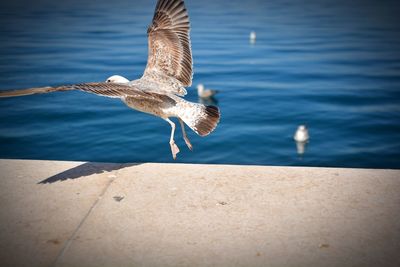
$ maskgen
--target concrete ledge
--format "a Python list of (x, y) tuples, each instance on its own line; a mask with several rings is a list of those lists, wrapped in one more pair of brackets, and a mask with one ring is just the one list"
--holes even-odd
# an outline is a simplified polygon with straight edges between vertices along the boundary
[(400, 266), (400, 170), (387, 170), (244, 166), (174, 164), (102, 164), (75, 162), (0, 160), (0, 266), (287, 266)]

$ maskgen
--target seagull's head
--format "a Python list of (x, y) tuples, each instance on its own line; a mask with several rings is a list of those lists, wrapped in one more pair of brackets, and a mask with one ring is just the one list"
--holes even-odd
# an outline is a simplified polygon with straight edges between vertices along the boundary
[(106, 82), (109, 83), (127, 83), (130, 81), (124, 77), (123, 77), (119, 75), (114, 75), (112, 76), (108, 78), (107, 78)]
[(198, 92), (203, 92), (204, 90), (204, 85), (202, 84), (198, 84), (197, 88), (198, 90)]
[(301, 131), (306, 131), (307, 129), (305, 125), (300, 125), (299, 127), (298, 125), (298, 130)]

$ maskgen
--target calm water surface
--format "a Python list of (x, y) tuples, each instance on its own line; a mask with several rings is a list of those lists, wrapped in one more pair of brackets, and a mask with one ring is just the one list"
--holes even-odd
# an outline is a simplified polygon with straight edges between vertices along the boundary
[[(189, 136), (194, 146), (193, 153), (186, 149), (179, 130), (176, 134), (176, 140), (181, 149), (177, 162), (359, 167), (382, 168), (400, 168), (400, 25), (398, 17), (400, 6), (397, 1), (342, 1), (212, 0), (200, 1), (186, 0), (192, 27), (191, 36), (195, 70), (193, 85), (188, 91), (187, 100), (199, 102), (195, 89), (198, 82), (220, 91), (217, 100), (222, 113), (222, 119), (216, 131), (204, 139), (190, 131)], [(151, 20), (156, 0), (72, 1), (44, 1), (0, 3), (0, 90), (106, 80), (109, 75), (120, 74), (132, 79), (140, 77), (147, 61), (147, 44), (146, 29)], [(170, 126), (163, 120), (130, 109), (117, 100), (79, 92), (61, 92), (0, 100), (0, 158), (10, 158), (123, 162), (172, 162), (169, 145)], [(299, 124), (307, 124), (311, 138), (304, 155), (297, 155), (293, 134)], [(257, 43), (249, 44), (249, 33), (253, 30), (257, 32)]]

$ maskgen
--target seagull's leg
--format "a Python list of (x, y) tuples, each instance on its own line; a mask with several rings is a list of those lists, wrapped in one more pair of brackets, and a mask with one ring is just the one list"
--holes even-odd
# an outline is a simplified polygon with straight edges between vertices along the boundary
[(170, 144), (171, 150), (173, 157), (173, 159), (176, 159), (176, 155), (179, 153), (179, 149), (177, 145), (175, 143), (174, 139), (175, 125), (170, 119), (166, 118), (164, 119), (170, 124), (172, 129), (171, 128)]
[(183, 121), (181, 120), (183, 119), (178, 118), (181, 125), (182, 132), (183, 138), (186, 144), (191, 151), (192, 151), (193, 148), (192, 145), (189, 140), (186, 134), (186, 133)]

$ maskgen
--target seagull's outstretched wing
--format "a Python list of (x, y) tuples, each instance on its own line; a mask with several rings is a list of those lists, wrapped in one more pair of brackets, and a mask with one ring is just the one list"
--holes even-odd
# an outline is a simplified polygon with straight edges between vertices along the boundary
[(80, 90), (86, 92), (93, 93), (99, 95), (113, 98), (134, 97), (142, 99), (147, 99), (154, 100), (158, 102), (162, 102), (162, 96), (155, 93), (150, 92), (146, 92), (135, 88), (135, 87), (123, 84), (113, 83), (108, 83), (102, 82), (100, 83), (83, 83), (74, 85), (70, 85), (54, 87), (44, 87), (24, 89), (20, 90), (4, 91), (0, 91), (0, 97), (12, 97), (28, 95), (36, 94), (51, 93), (49, 92), (63, 91)]
[(166, 93), (172, 93), (180, 95), (185, 95), (187, 91), (183, 88), (192, 84), (193, 69), (192, 56), (189, 32), (190, 32), (190, 26), (188, 14), (184, 4), (183, 0), (158, 0), (152, 22), (148, 29), (148, 40), (149, 52), (147, 65), (142, 80), (153, 84), (156, 83), (159, 91)]

